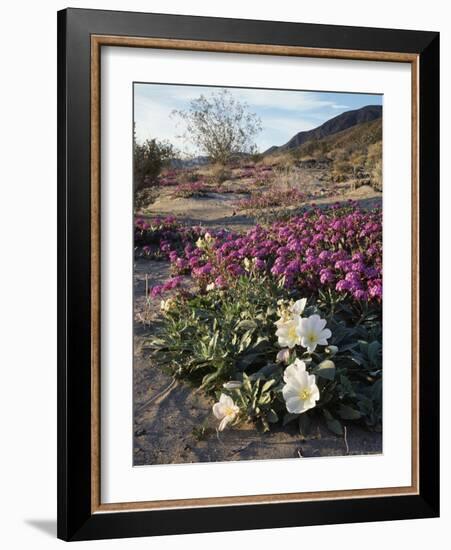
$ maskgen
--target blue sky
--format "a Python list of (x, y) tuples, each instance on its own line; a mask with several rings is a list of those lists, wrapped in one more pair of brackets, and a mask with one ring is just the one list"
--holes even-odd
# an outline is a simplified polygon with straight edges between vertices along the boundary
[[(273, 145), (282, 145), (298, 132), (315, 128), (327, 120), (346, 111), (372, 104), (382, 105), (382, 96), (378, 95), (328, 92), (273, 90), (262, 89), (227, 88), (233, 95), (248, 104), (250, 110), (258, 115), (262, 122), (262, 131), (255, 139), (258, 148), (261, 152)], [(219, 88), (198, 86), (134, 83), (134, 115), (137, 140), (142, 141), (148, 138), (167, 139), (184, 153), (191, 154), (195, 152), (190, 145), (178, 137), (184, 130), (170, 114), (175, 109), (187, 109), (190, 101), (202, 94), (208, 96)]]

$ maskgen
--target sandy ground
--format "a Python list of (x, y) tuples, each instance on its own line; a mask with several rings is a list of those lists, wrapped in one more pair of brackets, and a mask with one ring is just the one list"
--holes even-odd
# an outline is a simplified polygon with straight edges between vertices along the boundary
[(209, 226), (222, 227), (232, 230), (242, 229), (250, 226), (254, 224), (254, 220), (252, 216), (241, 213), (236, 209), (235, 204), (237, 201), (247, 197), (248, 195), (240, 193), (211, 193), (202, 197), (194, 198), (173, 198), (168, 194), (161, 195), (144, 213), (146, 217), (163, 216), (174, 216), (184, 222), (190, 224), (200, 224)]
[[(236, 202), (249, 196), (249, 193), (239, 192), (210, 193), (204, 196), (195, 198), (175, 198), (171, 196), (171, 187), (162, 190), (156, 200), (146, 208), (138, 213), (143, 216), (151, 218), (157, 216), (173, 216), (185, 223), (227, 228), (233, 230), (244, 230), (255, 224), (254, 212), (241, 211), (236, 208)], [(312, 169), (305, 169), (303, 190), (307, 192), (317, 190), (327, 191), (333, 185), (334, 195), (330, 197), (316, 198), (310, 201), (322, 206), (333, 203), (338, 200), (343, 201), (351, 199), (357, 201), (362, 207), (367, 208), (380, 205), (382, 201), (382, 194), (375, 191), (369, 186), (362, 186), (352, 191), (347, 184), (326, 183), (320, 179), (323, 171)], [(283, 207), (274, 210), (288, 210), (291, 208)], [(241, 182), (239, 188), (243, 190), (246, 186)], [(267, 189), (262, 187), (260, 192), (264, 193)], [(296, 208), (300, 205), (293, 205), (292, 209)], [(229, 187), (225, 183), (223, 187)]]

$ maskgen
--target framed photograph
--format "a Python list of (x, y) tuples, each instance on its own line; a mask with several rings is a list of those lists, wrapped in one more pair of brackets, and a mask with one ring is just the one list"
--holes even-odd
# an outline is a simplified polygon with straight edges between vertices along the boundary
[(75, 540), (433, 517), (439, 514), (438, 202), (439, 198), (439, 34), (430, 32), (90, 10), (68, 9), (58, 13), (59, 357), (58, 384), (58, 537)]

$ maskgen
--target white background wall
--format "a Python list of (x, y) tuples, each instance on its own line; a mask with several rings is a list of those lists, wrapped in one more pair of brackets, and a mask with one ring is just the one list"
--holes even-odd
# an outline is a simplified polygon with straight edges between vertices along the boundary
[[(0, 109), (0, 254), (0, 374), (0, 449), (0, 543), (3, 548), (53, 548), (64, 543), (55, 539), (56, 522), (56, 11), (68, 5), (60, 1), (32, 2), (28, 0), (2, 5)], [(451, 34), (447, 3), (440, 0), (397, 2), (385, 0), (370, 3), (359, 0), (325, 0), (305, 3), (286, 0), (229, 0), (222, 2), (200, 0), (108, 1), (72, 0), (70, 6), (78, 7), (264, 19), (273, 20), (433, 30), (441, 32), (442, 52), (442, 281), (449, 280), (451, 217), (446, 206), (450, 205), (451, 176), (448, 162), (450, 149), (450, 99)], [(363, 547), (368, 550), (400, 544), (413, 550), (435, 545), (448, 534), (451, 515), (449, 463), (450, 459), (450, 369), (447, 350), (451, 328), (447, 313), (451, 307), (449, 286), (442, 285), (442, 395), (442, 519), (255, 531), (84, 543), (82, 547), (143, 548), (151, 543), (154, 549), (191, 548), (244, 548), (247, 544), (262, 549), (277, 547), (353, 549)]]

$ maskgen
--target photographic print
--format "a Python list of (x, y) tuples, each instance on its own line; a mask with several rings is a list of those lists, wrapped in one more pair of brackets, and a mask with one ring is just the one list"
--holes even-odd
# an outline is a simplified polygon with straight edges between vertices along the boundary
[(134, 270), (134, 367), (133, 380), (134, 426), (133, 465), (144, 465), (382, 454), (382, 136), (383, 96), (355, 93), (217, 87), (134, 82), (133, 91)]

